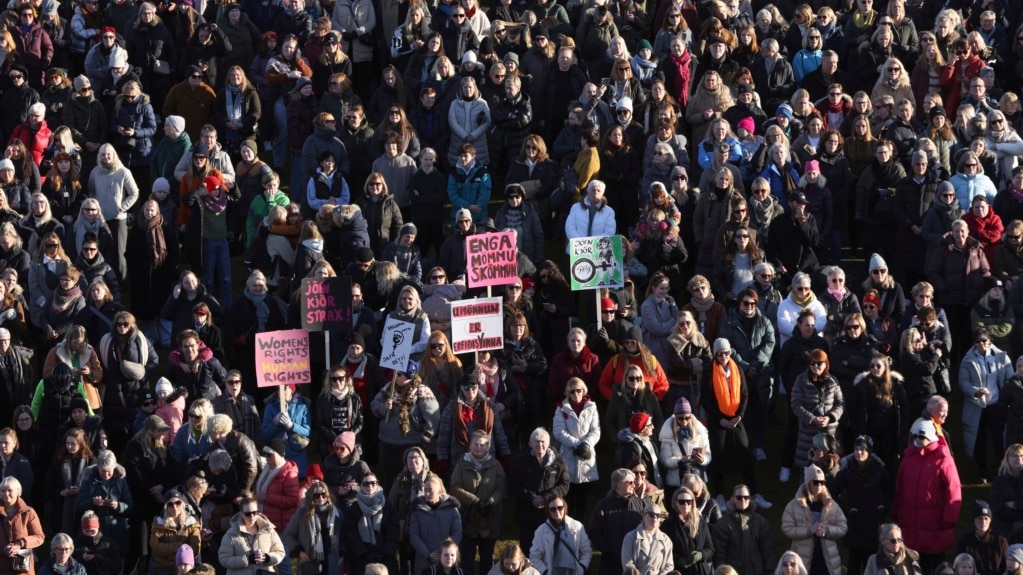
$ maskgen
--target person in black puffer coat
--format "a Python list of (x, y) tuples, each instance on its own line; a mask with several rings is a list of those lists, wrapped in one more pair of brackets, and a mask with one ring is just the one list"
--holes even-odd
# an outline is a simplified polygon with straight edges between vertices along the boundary
[[(75, 402), (76, 397), (84, 399), (78, 380), (68, 365), (62, 362), (58, 362), (50, 376), (43, 379), (36, 388), (35, 395), (41, 397), (36, 420), (40, 430), (44, 434), (43, 445), (53, 446), (57, 445), (57, 433), (62, 423), (69, 419), (72, 411), (72, 405), (81, 407), (83, 402)], [(83, 406), (88, 407), (87, 401)]]
[(847, 518), (849, 528), (843, 540), (849, 550), (848, 569), (850, 573), (861, 573), (865, 567), (867, 560), (877, 548), (876, 534), (890, 507), (894, 492), (894, 479), (882, 461), (873, 452), (873, 440), (868, 436), (860, 436), (855, 439), (853, 453), (842, 458), (839, 471), (830, 484), (831, 493), (839, 502)]

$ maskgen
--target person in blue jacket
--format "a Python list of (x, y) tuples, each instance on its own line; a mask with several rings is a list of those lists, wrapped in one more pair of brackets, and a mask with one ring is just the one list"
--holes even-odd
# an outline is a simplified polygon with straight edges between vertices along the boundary
[(264, 412), (262, 428), (262, 437), (265, 442), (275, 439), (284, 439), (286, 443), (286, 459), (294, 462), (298, 465), (300, 479), (305, 477), (308, 464), (308, 458), (306, 450), (311, 434), (311, 429), (308, 400), (296, 393), (296, 387), (293, 383), (279, 387), (280, 393), (286, 406), (286, 411), (282, 413), (279, 399), (275, 395), (267, 405)]

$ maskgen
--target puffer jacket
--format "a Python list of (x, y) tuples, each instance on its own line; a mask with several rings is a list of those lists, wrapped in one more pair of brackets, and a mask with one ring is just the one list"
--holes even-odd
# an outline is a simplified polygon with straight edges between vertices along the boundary
[(421, 573), (430, 566), (429, 555), (440, 547), (440, 543), (449, 537), (457, 542), (461, 541), (463, 534), (459, 500), (449, 495), (444, 495), (436, 506), (429, 504), (422, 496), (413, 502), (413, 508), (409, 520), (408, 536), (409, 541), (416, 553), (414, 573)]
[(745, 371), (753, 370), (757, 373), (755, 381), (748, 381), (751, 387), (755, 385), (759, 389), (769, 388), (773, 369), (769, 369), (776, 346), (775, 330), (766, 316), (757, 309), (751, 332), (747, 333), (737, 309), (732, 309), (718, 333), (718, 337), (729, 339), (733, 350), (733, 357), (738, 365)]
[[(993, 479), (990, 494), (990, 503), (993, 514), (992, 533), (1006, 537), (1023, 526), (1023, 475), (1013, 475), (1009, 473), (1001, 473)], [(1009, 502), (1016, 503), (1012, 507), (1008, 506)]]
[[(486, 206), (490, 200), (492, 189), (492, 179), (481, 157), (477, 155), (476, 160), (467, 171), (456, 156), (451, 165), (456, 167), (449, 177), (447, 187), (448, 197), (452, 204), (452, 222), (458, 211), (463, 208), (468, 209), (470, 205)], [(479, 223), (488, 215), (487, 210), (485, 209), (472, 215), (474, 224)], [(477, 146), (477, 154), (479, 154), (479, 150)]]
[[(600, 439), (601, 434), (599, 414), (595, 403), (587, 399), (582, 411), (577, 415), (566, 398), (554, 414), (553, 423), (553, 438), (560, 445), (559, 454), (567, 465), (570, 482), (575, 484), (598, 481), (599, 477), (596, 456), (596, 445)], [(576, 454), (575, 450), (584, 443), (590, 447), (590, 457), (585, 459)]]
[(744, 511), (735, 511), (732, 502), (728, 502), (728, 511), (714, 525), (712, 532), (714, 547), (714, 564), (718, 565), (726, 563), (735, 567), (739, 573), (752, 574), (770, 574), (771, 566), (775, 564), (771, 539), (771, 528), (766, 519), (755, 511), (752, 505)]
[[(298, 465), (298, 474), (304, 477), (308, 460), (307, 449), (295, 449), (287, 437), (291, 435), (297, 435), (302, 438), (309, 439), (312, 434), (310, 419), (310, 412), (308, 400), (297, 393), (285, 407), (293, 425), (289, 430), (274, 423), (276, 416), (281, 413), (280, 404), (276, 399), (268, 402), (264, 412), (262, 431), (263, 440), (268, 442), (274, 439), (286, 439), (286, 459)], [(281, 525), (286, 525), (287, 521), (276, 522)]]
[(882, 460), (874, 454), (862, 465), (858, 464), (851, 453), (841, 459), (839, 471), (829, 483), (831, 492), (840, 502), (847, 517), (848, 530), (844, 539), (845, 544), (849, 549), (864, 550), (874, 549), (877, 544), (877, 527), (883, 522), (887, 511), (891, 505), (894, 487), (894, 480)]
[(616, 234), (617, 224), (614, 209), (608, 206), (605, 198), (600, 206), (596, 206), (593, 218), (590, 217), (590, 207), (588, 197), (584, 196), (582, 200), (572, 205), (569, 215), (565, 223), (565, 233), (568, 239), (592, 236), (611, 236)]
[[(699, 474), (709, 465), (712, 457), (709, 441), (709, 434), (707, 429), (701, 421), (694, 417), (691, 421), (694, 429), (690, 437), (682, 439), (679, 434), (679, 427), (674, 418), (665, 420), (658, 433), (658, 441), (660, 445), (659, 461), (665, 470), (664, 485), (668, 487), (676, 487), (680, 485), (681, 475), (692, 472)], [(682, 460), (692, 455), (694, 449), (702, 449), (703, 461), (698, 467), (694, 464)]]
[(897, 475), (895, 493), (890, 513), (901, 528), (906, 546), (921, 553), (945, 553), (955, 546), (955, 531), (962, 504), (961, 484), (955, 462), (944, 437), (939, 435), (938, 440), (922, 448), (911, 445), (906, 449)]
[[(541, 262), (544, 258), (544, 237), (538, 212), (531, 202), (521, 202), (521, 228), (516, 237), (519, 249), (534, 262)], [(499, 229), (505, 229), (508, 225), (508, 213), (511, 209), (506, 202), (498, 210), (494, 218), (495, 226)]]
[(295, 461), (288, 460), (270, 482), (266, 489), (266, 497), (262, 504), (264, 516), (275, 525), (287, 525), (298, 507), (300, 499), (298, 478), (299, 468)]
[(819, 539), (827, 566), (831, 575), (842, 575), (842, 561), (836, 541), (846, 534), (848, 527), (845, 515), (840, 506), (833, 500), (825, 487), (822, 492), (822, 508), (819, 519), (814, 519), (805, 484), (799, 487), (795, 497), (787, 505), (783, 513), (781, 525), (783, 533), (792, 540), (791, 550), (799, 554), (805, 565), (810, 565), (813, 559), (815, 545), (818, 538), (814, 534), (814, 527), (818, 522), (827, 528), (826, 536)]
[[(242, 513), (237, 513), (231, 520), (231, 525), (221, 542), (218, 552), (219, 563), (225, 568), (228, 575), (255, 575), (261, 571), (266, 571), (268, 567), (276, 566), (286, 559), (285, 549), (273, 523), (263, 514), (259, 514), (253, 531), (249, 531), (245, 526)], [(251, 562), (252, 554), (256, 547), (269, 557), (265, 565), (257, 565)]]
[(465, 537), (486, 539), (497, 536), (501, 531), (502, 503), (507, 493), (507, 479), (503, 468), (497, 459), (488, 456), (477, 470), (471, 454), (467, 454), (455, 464), (450, 480), (451, 496), (457, 499), (460, 504), (462, 530)]
[[(133, 509), (133, 497), (126, 478), (126, 471), (120, 464), (115, 467), (112, 477), (108, 480), (100, 479), (97, 466), (93, 465), (85, 470), (85, 476), (80, 487), (76, 502), (76, 512), (78, 516), (88, 510), (95, 512), (99, 519), (101, 531), (120, 544), (127, 545), (128, 541), (128, 524), (130, 513)], [(108, 505), (96, 506), (93, 501), (94, 496), (117, 502), (116, 508), (112, 508)]]
[[(561, 531), (560, 540), (565, 547), (561, 548), (562, 553), (566, 548), (570, 550), (577, 561), (576, 574), (582, 575), (588, 567), (592, 559), (592, 547), (586, 531), (581, 523), (571, 517), (566, 516), (565, 523)], [(529, 552), (529, 560), (540, 573), (553, 573), (554, 546), (557, 533), (555, 529), (548, 520), (539, 526), (534, 535), (532, 546)]]
[(371, 242), (370, 246), (376, 254), (382, 254), (388, 243), (393, 239), (397, 239), (403, 222), (399, 206), (391, 194), (385, 194), (382, 198), (375, 202), (371, 200), (368, 196), (362, 195), (355, 202), (360, 208), (361, 212), (367, 223), (367, 229)]
[[(112, 137), (111, 141), (118, 150), (122, 162), (128, 167), (148, 166), (153, 152), (153, 137), (158, 129), (153, 109), (148, 95), (142, 94), (130, 103), (122, 94), (115, 99), (114, 116), (110, 122)], [(134, 141), (134, 146), (129, 146), (124, 143), (130, 140), (117, 135), (117, 127), (130, 127), (134, 129), (134, 133), (131, 137)]]
[[(817, 433), (824, 432), (835, 435), (839, 421), (843, 414), (845, 405), (842, 390), (833, 376), (818, 387), (809, 381), (808, 372), (804, 372), (795, 381), (790, 391), (791, 410), (799, 421), (798, 434), (794, 465), (795, 469), (803, 469), (808, 463), (808, 452), (812, 445), (813, 438)], [(820, 428), (809, 424), (813, 417), (826, 416), (830, 419), (826, 428)]]
[(459, 164), (458, 149), (462, 144), (468, 142), (473, 144), (476, 149), (476, 163), (482, 165), (487, 165), (490, 161), (486, 137), (491, 128), (491, 115), (488, 103), (477, 94), (473, 99), (466, 99), (460, 94), (451, 105), (448, 114), (448, 121), (451, 131), (451, 141), (449, 145), (448, 156), (449, 165), (455, 166)]
[(160, 515), (154, 519), (150, 531), (149, 546), (153, 560), (158, 567), (165, 568), (173, 568), (177, 551), (183, 544), (188, 544), (198, 556), (201, 546), (200, 523), (195, 517), (188, 514), (182, 524)]

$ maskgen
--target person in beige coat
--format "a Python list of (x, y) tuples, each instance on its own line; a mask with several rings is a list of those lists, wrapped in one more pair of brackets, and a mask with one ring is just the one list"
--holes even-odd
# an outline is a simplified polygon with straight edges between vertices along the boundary
[(819, 567), (826, 567), (831, 575), (842, 575), (842, 563), (837, 542), (845, 535), (848, 529), (846, 518), (841, 508), (831, 497), (826, 486), (825, 472), (815, 465), (811, 464), (805, 468), (803, 484), (799, 486), (796, 495), (785, 508), (782, 519), (782, 532), (792, 540), (791, 550), (799, 554), (810, 572), (820, 572), (812, 566), (816, 546), (820, 545), (826, 565)]
[(642, 573), (652, 575), (666, 575), (674, 570), (673, 547), (672, 540), (659, 528), (666, 515), (665, 509), (661, 505), (647, 502), (645, 506), (642, 522), (637, 528), (627, 534), (624, 539), (621, 552), (621, 562), (623, 569), (636, 568)]
[(265, 515), (259, 512), (259, 503), (256, 499), (249, 497), (243, 499), (240, 504), (241, 511), (231, 520), (231, 526), (223, 537), (218, 553), (220, 563), (226, 570), (228, 575), (255, 575), (260, 571), (276, 571), (275, 567), (286, 559), (285, 548), (274, 526)]

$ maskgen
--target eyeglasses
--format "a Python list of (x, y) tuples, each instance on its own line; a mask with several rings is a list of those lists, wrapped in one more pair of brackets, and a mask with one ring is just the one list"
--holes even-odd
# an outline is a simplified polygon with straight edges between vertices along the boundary
[(565, 509), (565, 505), (552, 505), (548, 507), (549, 512), (550, 511), (560, 511), (564, 509)]
[(678, 499), (677, 498), (676, 503), (680, 505), (690, 505), (694, 504), (694, 500), (692, 499)]
[(862, 306), (864, 310), (875, 309), (878, 307), (872, 304), (865, 304)]
[(429, 278), (432, 280), (442, 280), (446, 279), (446, 276), (444, 275), (434, 275)]
[(93, 247), (83, 247), (81, 252), (85, 252), (90, 253), (98, 251), (97, 248)]
[(817, 367), (825, 365), (825, 361), (816, 360), (812, 360), (808, 363), (812, 366), (817, 366)]
[(734, 499), (742, 501), (743, 500), (747, 500), (751, 499), (750, 495), (746, 494), (747, 495), (733, 495)]
[(129, 324), (126, 322), (116, 322), (116, 327), (128, 327)]
[[(735, 238), (742, 239), (749, 239), (751, 236), (748, 234), (736, 234)], [(745, 213), (746, 210), (734, 210), (738, 213)]]
[(199, 74), (193, 74), (189, 76), (192, 79), (201, 79), (203, 75)]
[(845, 278), (839, 278), (835, 277), (837, 278), (831, 278), (828, 280), (832, 283), (843, 283), (845, 282)]
[(685, 176), (681, 175), (676, 175), (672, 177), (673, 182), (674, 181), (686, 181), (687, 179)]
[(740, 303), (745, 307), (751, 308), (756, 307), (757, 303), (755, 301), (749, 300), (744, 300)]
[(200, 419), (204, 416), (202, 414), (198, 413), (190, 413), (189, 416), (190, 418), (195, 419)]
[(479, 384), (474, 382), (475, 383), (466, 384), (461, 386), (462, 391), (470, 391), (479, 387)]
[(883, 369), (884, 367), (884, 365), (880, 364), (871, 364), (870, 367), (872, 369)]
[(861, 329), (861, 326), (857, 324), (850, 324), (845, 326), (845, 330), (849, 331), (850, 330), (857, 330)]
[(772, 280), (774, 276), (773, 274), (761, 273), (763, 274), (759, 274), (760, 278), (768, 280)]
[(326, 499), (329, 495), (325, 492), (317, 492), (312, 494), (312, 498), (315, 499)]
[(991, 124), (992, 123), (994, 125), (1002, 125), (1004, 122), (1004, 120), (1000, 118), (999, 118), (992, 120)]
[(645, 471), (633, 471), (634, 474), (638, 476), (643, 476), (643, 477), (647, 476), (647, 472)]
[(165, 505), (165, 506), (170, 507), (178, 507), (182, 505), (182, 501), (178, 500), (171, 500), (173, 501), (168, 501)]
[(440, 342), (430, 343), (430, 348), (433, 349), (443, 349), (445, 344)]
[(628, 376), (626, 381), (633, 382), (639, 382), (643, 381), (643, 377), (641, 376)]
[(156, 404), (156, 401), (152, 400), (146, 400), (142, 402), (142, 406), (145, 407), (151, 406)]
[(524, 146), (524, 149), (529, 150), (535, 150), (539, 149), (535, 146), (531, 144), (528, 144)]
[(47, 248), (56, 248), (60, 245), (57, 243), (46, 243), (45, 246)]
[[(887, 269), (885, 268), (878, 268), (870, 271), (871, 275), (882, 275), (887, 273)], [(976, 163), (972, 165), (976, 166)]]
[(374, 480), (365, 480), (361, 482), (361, 486), (366, 487), (370, 487), (378, 485), (378, 481)]
[(821, 480), (815, 480), (811, 481), (811, 484), (815, 486), (823, 486), (827, 483), (826, 482)]
[(570, 390), (567, 392), (570, 394), (580, 394), (584, 393), (585, 390), (581, 388), (574, 388)]
[(229, 379), (224, 383), (231, 384), (241, 384), (243, 380), (239, 379)]
[(975, 339), (974, 343), (986, 343), (990, 342), (990, 339), (986, 338), (980, 338), (976, 340)]
[(459, 19), (465, 18), (465, 14), (461, 13), (454, 13), (453, 15), (452, 13), (452, 18)]
[(643, 514), (647, 517), (654, 518), (661, 518), (661, 515), (653, 512), (646, 512)]
[(242, 512), (245, 517), (250, 517), (254, 516), (258, 514), (258, 510), (254, 510), (250, 511), (244, 511)]
[[(524, 288), (521, 287), (523, 286), (511, 285), (506, 288), (510, 291), (520, 291)], [(517, 326), (513, 326), (511, 327), (515, 327)]]
[(331, 376), (330, 379), (331, 382), (337, 382), (344, 381), (346, 380), (346, 376), (342, 375), (340, 376)]
[(901, 538), (890, 538), (886, 540), (891, 544), (896, 544), (903, 543), (905, 539)]

